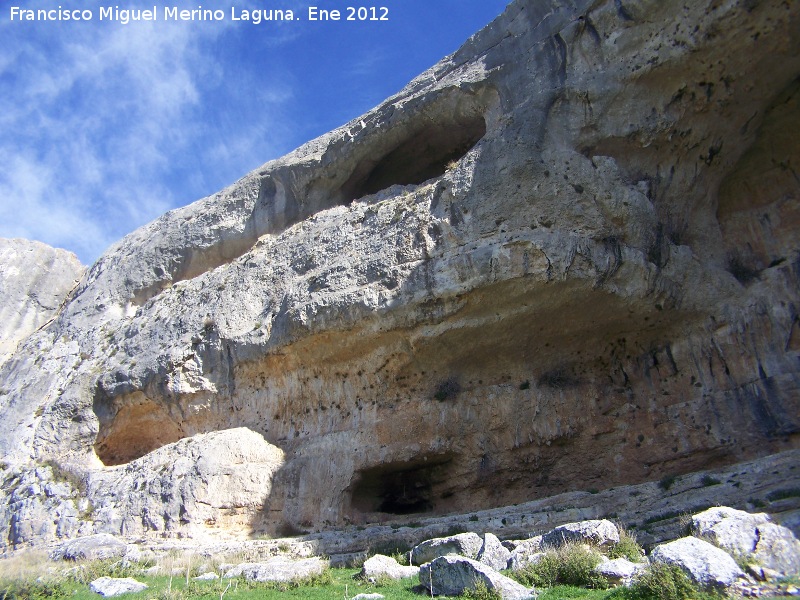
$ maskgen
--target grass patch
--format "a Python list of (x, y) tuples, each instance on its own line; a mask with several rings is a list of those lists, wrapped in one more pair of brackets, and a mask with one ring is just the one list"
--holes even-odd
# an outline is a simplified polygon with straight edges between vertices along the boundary
[(707, 592), (698, 588), (680, 568), (662, 563), (654, 563), (641, 575), (631, 587), (627, 588), (622, 587), (615, 590), (609, 595), (609, 599), (618, 600), (720, 600), (725, 597), (715, 592)]
[(594, 590), (573, 586), (557, 586), (540, 591), (538, 600), (570, 600), (574, 599), (597, 600), (604, 600), (609, 597), (611, 592), (604, 590)]
[[(352, 579), (359, 570), (351, 569), (330, 569), (322, 575), (288, 583), (261, 583), (239, 579), (207, 581), (187, 581), (183, 576), (148, 576), (136, 575), (135, 579), (149, 585), (148, 589), (138, 593), (125, 595), (125, 600), (221, 600), (287, 600), (291, 599), (320, 600), (351, 598), (360, 593), (377, 593), (376, 585)], [(98, 600), (99, 596), (89, 590), (88, 584), (78, 583), (63, 578), (56, 580), (38, 581), (34, 579), (0, 581), (0, 597), (9, 600), (57, 600), (61, 599), (80, 600)], [(420, 600), (420, 596), (410, 589), (419, 582), (415, 578), (397, 581), (389, 580), (383, 582), (379, 592), (389, 598), (400, 600)]]
[(483, 582), (478, 582), (474, 590), (466, 590), (460, 597), (471, 600), (502, 600), (502, 595), (497, 591), (488, 589)]

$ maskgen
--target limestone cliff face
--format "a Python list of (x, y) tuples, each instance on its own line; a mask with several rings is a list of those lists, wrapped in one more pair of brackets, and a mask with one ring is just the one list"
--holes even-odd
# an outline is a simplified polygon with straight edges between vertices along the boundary
[[(800, 6), (791, 2), (632, 0), (516, 0), (496, 21), (372, 112), (260, 168), (223, 192), (165, 215), (123, 239), (94, 265), (54, 322), (27, 339), (0, 369), (0, 408), (28, 416), (0, 422), (0, 451), (14, 473), (50, 459), (82, 473), (95, 511), (85, 518), (93, 530), (129, 533), (311, 529), (417, 513), (434, 514), (504, 505), (567, 491), (641, 482), (795, 448), (800, 440), (800, 252), (799, 166), (800, 80)], [(136, 484), (151, 452), (179, 452), (184, 437), (245, 426), (282, 457), (264, 488), (215, 506), (236, 514), (151, 518), (160, 510), (152, 500), (165, 483)], [(195, 486), (180, 493), (189, 506), (206, 492)], [(5, 495), (20, 494), (19, 479), (6, 475)]]

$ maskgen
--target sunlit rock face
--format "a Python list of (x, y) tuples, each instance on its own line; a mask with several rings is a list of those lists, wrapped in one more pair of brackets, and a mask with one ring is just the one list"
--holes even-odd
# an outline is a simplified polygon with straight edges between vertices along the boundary
[[(547, 1), (519, 0), (466, 44), (373, 111), (257, 170), (218, 194), (169, 213), (118, 242), (92, 267), (53, 323), (26, 338), (0, 372), (0, 407), (20, 417), (0, 422), (0, 449), (11, 473), (48, 460), (70, 465), (85, 475), (85, 493), (100, 506), (150, 507), (123, 519), (95, 509), (90, 521), (95, 532), (245, 535), (331, 527), (408, 515), (432, 515), (506, 505), (567, 491), (631, 484), (735, 462), (797, 447), (800, 440), (800, 252), (800, 141), (800, 5), (791, 2)], [(159, 493), (134, 472), (150, 453), (171, 451), (185, 437), (244, 427), (265, 443), (264, 491), (181, 518), (153, 518)], [(120, 504), (106, 492), (139, 499)]]
[(20, 239), (0, 239), (0, 364), (9, 359), (19, 342), (45, 324), (55, 316), (79, 281), (86, 269), (72, 252), (53, 248), (39, 242)]

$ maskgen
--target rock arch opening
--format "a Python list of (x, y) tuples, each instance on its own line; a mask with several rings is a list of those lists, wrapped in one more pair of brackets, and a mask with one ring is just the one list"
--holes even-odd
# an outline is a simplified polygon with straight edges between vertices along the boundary
[(444, 174), (450, 166), (465, 156), (486, 135), (487, 127), (484, 114), (485, 108), (477, 98), (467, 101), (462, 96), (459, 103), (440, 103), (447, 106), (434, 106), (436, 114), (421, 114), (412, 122), (402, 127), (400, 133), (393, 136), (386, 136), (386, 142), (359, 162), (342, 188), (342, 197), (347, 202), (376, 193), (395, 185), (417, 185)]

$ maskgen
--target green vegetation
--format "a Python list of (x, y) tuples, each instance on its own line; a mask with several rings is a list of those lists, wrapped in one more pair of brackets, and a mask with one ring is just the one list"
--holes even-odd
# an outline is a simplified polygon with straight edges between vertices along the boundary
[(602, 600), (609, 598), (610, 592), (606, 590), (592, 590), (580, 587), (572, 586), (554, 586), (556, 587), (540, 590), (539, 600), (570, 600), (574, 599), (597, 600)]
[(530, 564), (520, 571), (511, 575), (521, 583), (529, 587), (552, 587), (556, 585), (565, 585), (598, 589), (604, 589), (607, 585), (606, 580), (593, 569), (601, 562), (601, 553), (585, 545), (569, 544), (561, 548), (546, 551), (538, 562)]
[(664, 490), (664, 491), (668, 491), (672, 486), (675, 482), (677, 478), (675, 475), (667, 475), (658, 482), (658, 486)]
[[(125, 595), (126, 600), (239, 600), (289, 600), (293, 599), (322, 600), (350, 598), (360, 593), (376, 593), (378, 585), (352, 579), (358, 571), (354, 569), (332, 569), (318, 576), (288, 583), (259, 583), (240, 579), (208, 581), (186, 581), (185, 577), (159, 576), (155, 577), (136, 575), (137, 580), (147, 584), (149, 588), (141, 593)], [(81, 583), (61, 577), (39, 581), (32, 577), (20, 580), (0, 580), (0, 598), (7, 600), (96, 600), (100, 597), (89, 590), (88, 583)], [(381, 594), (399, 600), (418, 600), (422, 597), (410, 590), (417, 580), (406, 579), (400, 581), (382, 580)]]
[(635, 563), (641, 562), (644, 557), (644, 551), (637, 542), (634, 534), (619, 526), (620, 536), (620, 540), (610, 548), (607, 554), (609, 558), (613, 559), (620, 558), (625, 558)]
[(717, 600), (724, 597), (715, 592), (707, 592), (699, 589), (679, 567), (654, 562), (636, 581), (630, 588), (618, 588), (609, 595), (609, 599), (618, 600)]
[(787, 488), (773, 491), (767, 494), (766, 498), (771, 502), (796, 497), (800, 497), (800, 488)]
[(502, 600), (502, 595), (497, 591), (488, 589), (483, 582), (477, 582), (475, 590), (467, 590), (461, 597), (472, 600)]

